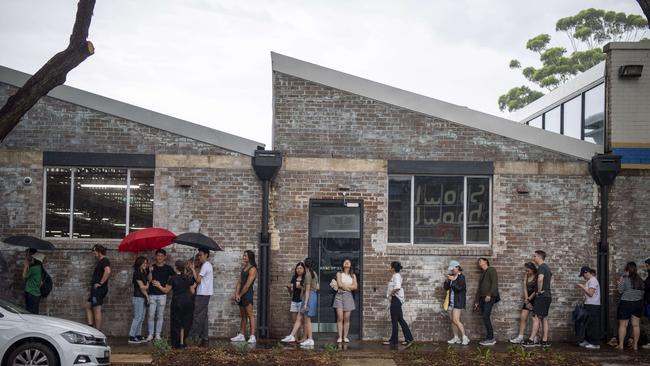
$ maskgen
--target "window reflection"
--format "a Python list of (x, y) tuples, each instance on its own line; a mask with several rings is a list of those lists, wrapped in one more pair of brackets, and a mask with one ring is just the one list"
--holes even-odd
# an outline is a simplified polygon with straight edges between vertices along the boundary
[(388, 225), (388, 241), (392, 243), (410, 243), (411, 213), (411, 177), (391, 177), (389, 181)]
[(561, 133), (561, 117), (560, 112), (561, 114), (560, 106), (559, 106), (545, 113), (545, 130), (557, 133)]
[(45, 237), (69, 237), (70, 219), (70, 192), (71, 170), (66, 168), (46, 168), (46, 188)]
[(415, 176), (414, 205), (414, 243), (418, 244), (425, 243), (437, 243), (458, 244), (463, 243), (463, 208), (464, 182), (463, 177), (437, 177)]
[(585, 93), (585, 129), (584, 131), (585, 141), (593, 142), (599, 144), (603, 144), (604, 109), (605, 98), (604, 94), (605, 92), (603, 83)]
[(582, 99), (581, 95), (580, 95), (569, 101), (564, 104), (564, 135), (578, 139), (581, 139), (581, 123), (582, 113), (581, 109), (582, 105)]
[(153, 212), (154, 190), (154, 176), (152, 171), (131, 170), (130, 175), (130, 186), (129, 227), (130, 232), (153, 226)]
[(77, 168), (75, 174), (73, 230), (73, 237), (90, 238), (121, 238), (125, 235), (126, 217), (126, 208), (127, 170), (110, 168)]
[(468, 201), (467, 210), (467, 242), (478, 243), (489, 243), (489, 206), (490, 178), (468, 178), (468, 190), (467, 197)]
[(542, 116), (540, 115), (529, 122), (529, 125), (538, 128), (542, 129)]

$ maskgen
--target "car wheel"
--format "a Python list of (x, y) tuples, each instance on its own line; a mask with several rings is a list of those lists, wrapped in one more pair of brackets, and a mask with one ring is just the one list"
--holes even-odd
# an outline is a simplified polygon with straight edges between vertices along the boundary
[(25, 343), (13, 350), (8, 359), (8, 365), (13, 366), (25, 366), (29, 365), (40, 366), (58, 366), (58, 360), (54, 352), (47, 346), (41, 343)]

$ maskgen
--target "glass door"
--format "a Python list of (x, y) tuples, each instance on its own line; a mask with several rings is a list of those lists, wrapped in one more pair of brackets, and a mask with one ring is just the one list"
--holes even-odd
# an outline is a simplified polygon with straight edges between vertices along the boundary
[(357, 274), (358, 290), (353, 293), (356, 308), (351, 315), (350, 336), (357, 339), (360, 335), (361, 309), (361, 297), (362, 280), (361, 276), (362, 220), (362, 206), (360, 201), (311, 201), (310, 206), (310, 232), (309, 255), (315, 261), (320, 282), (318, 313), (316, 318), (312, 319), (313, 331), (319, 333), (336, 333), (336, 313), (333, 304), (335, 293), (329, 286), (330, 282), (340, 270), (344, 260), (349, 258), (352, 262), (353, 270)]

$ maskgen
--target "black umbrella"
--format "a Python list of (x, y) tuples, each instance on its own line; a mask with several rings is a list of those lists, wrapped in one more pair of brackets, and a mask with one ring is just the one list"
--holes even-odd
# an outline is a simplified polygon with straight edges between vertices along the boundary
[(52, 243), (35, 237), (24, 235), (20, 235), (16, 236), (12, 236), (5, 239), (3, 241), (8, 244), (25, 247), (38, 250), (54, 250), (56, 249)]
[(172, 242), (200, 249), (202, 248), (215, 251), (222, 251), (223, 249), (212, 239), (200, 233), (189, 232), (178, 235)]

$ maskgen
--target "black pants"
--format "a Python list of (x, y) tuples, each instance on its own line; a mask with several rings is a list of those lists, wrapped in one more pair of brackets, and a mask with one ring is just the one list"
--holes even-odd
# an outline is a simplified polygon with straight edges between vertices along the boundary
[(181, 330), (183, 330), (183, 340), (182, 344), (186, 344), (185, 339), (188, 338), (193, 319), (193, 299), (190, 295), (185, 298), (177, 299), (173, 297), (170, 308), (170, 339), (172, 347), (177, 348), (181, 347)]
[(485, 340), (492, 340), (494, 337), (493, 331), (493, 327), (491, 321), (491, 314), (494, 303), (494, 297), (491, 298), (490, 302), (485, 303), (485, 297), (481, 297), (479, 300), (479, 306), (481, 311), (482, 317), (483, 322), (486, 329), (486, 335)]
[(397, 297), (393, 296), (391, 298), (390, 312), (392, 327), (391, 337), (389, 342), (393, 344), (398, 344), (398, 322), (401, 327), (404, 337), (407, 342), (413, 341), (413, 337), (410, 330), (408, 325), (404, 319), (402, 309), (402, 303)]
[(600, 305), (591, 305), (585, 304), (584, 307), (588, 312), (588, 316), (586, 322), (586, 330), (584, 340), (594, 345), (599, 345), (601, 340), (600, 313)]
[(26, 310), (33, 314), (39, 314), (40, 296), (35, 296), (26, 292), (25, 293), (25, 306)]

